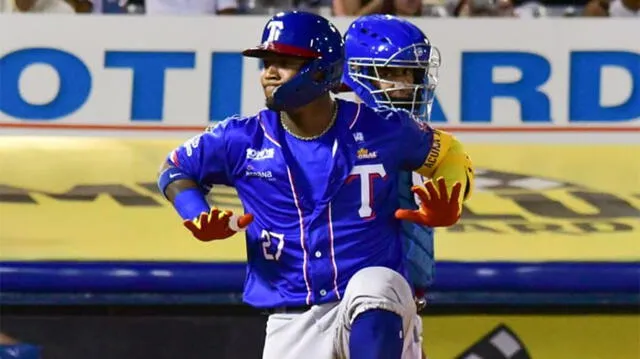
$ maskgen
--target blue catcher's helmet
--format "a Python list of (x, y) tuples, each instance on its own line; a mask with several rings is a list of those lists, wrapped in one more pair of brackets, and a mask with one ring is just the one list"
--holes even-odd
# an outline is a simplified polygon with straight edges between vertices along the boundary
[[(346, 58), (343, 82), (349, 87), (368, 105), (372, 107), (384, 106), (408, 110), (421, 119), (428, 121), (434, 97), (434, 93), (438, 78), (438, 71), (440, 64), (440, 52), (419, 28), (405, 20), (391, 15), (370, 15), (358, 18), (350, 26), (345, 35), (345, 54)], [(395, 82), (382, 78), (379, 72), (384, 67), (404, 68), (413, 70), (414, 83), (410, 84)], [(404, 91), (411, 90), (411, 96), (399, 98), (393, 95), (392, 91)], [(377, 85), (381, 83), (393, 84), (392, 88), (382, 89)]]
[(267, 23), (263, 31), (261, 44), (256, 47), (243, 51), (244, 56), (261, 58), (270, 53), (280, 55), (306, 58), (310, 60), (299, 71), (295, 76), (275, 90), (273, 96), (273, 102), (270, 107), (275, 110), (284, 110), (296, 108), (305, 105), (325, 93), (340, 86), (342, 76), (344, 59), (344, 42), (338, 29), (325, 18), (315, 14), (297, 11), (279, 13), (272, 17)]

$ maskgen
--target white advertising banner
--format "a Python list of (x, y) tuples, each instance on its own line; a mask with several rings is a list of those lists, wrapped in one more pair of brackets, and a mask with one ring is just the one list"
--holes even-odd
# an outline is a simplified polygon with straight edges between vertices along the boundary
[[(152, 128), (196, 129), (236, 113), (250, 115), (262, 108), (264, 100), (259, 83), (259, 64), (257, 60), (243, 58), (239, 52), (258, 43), (267, 17), (209, 17), (55, 16), (0, 15), (0, 127), (50, 127), (126, 129), (133, 126)], [(640, 42), (635, 34), (640, 34), (640, 23), (636, 20), (499, 20), (419, 19), (414, 22), (423, 29), (442, 53), (442, 66), (432, 120), (446, 127), (503, 128), (522, 127), (570, 128), (585, 127), (637, 129), (640, 125)], [(351, 19), (342, 18), (333, 20), (343, 32)]]

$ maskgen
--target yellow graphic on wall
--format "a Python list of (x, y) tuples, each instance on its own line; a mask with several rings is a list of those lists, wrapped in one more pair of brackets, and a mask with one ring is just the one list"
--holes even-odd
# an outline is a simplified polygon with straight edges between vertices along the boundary
[[(182, 142), (173, 140), (54, 137), (4, 137), (0, 143), (0, 260), (70, 259), (234, 261), (246, 258), (242, 233), (228, 240), (205, 243), (195, 240), (183, 226), (180, 218), (158, 192), (155, 182), (156, 172), (167, 154)], [(477, 185), (473, 197), (466, 203), (462, 221), (452, 228), (438, 229), (436, 236), (436, 257), (442, 260), (478, 261), (489, 260), (538, 261), (552, 260), (573, 261), (623, 261), (640, 259), (640, 157), (632, 154), (640, 152), (640, 145), (518, 145), (469, 144), (467, 148), (477, 169)], [(212, 200), (218, 207), (243, 211), (233, 188), (215, 187), (210, 195)]]

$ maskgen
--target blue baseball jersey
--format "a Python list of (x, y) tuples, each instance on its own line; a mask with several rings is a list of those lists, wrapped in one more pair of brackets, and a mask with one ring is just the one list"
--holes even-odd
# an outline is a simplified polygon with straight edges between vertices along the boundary
[(283, 129), (278, 112), (266, 110), (247, 118), (230, 118), (218, 123), (208, 131), (194, 137), (171, 153), (168, 160), (207, 191), (216, 183), (235, 187), (246, 213), (254, 214), (254, 220), (246, 229), (247, 273), (244, 290), (244, 302), (260, 308), (318, 304), (340, 300), (350, 278), (360, 269), (371, 266), (384, 266), (406, 275), (402, 250), (401, 223), (393, 216), (399, 205), (398, 178), (401, 171), (411, 171), (422, 167), (432, 147), (433, 133), (430, 127), (421, 125), (406, 113), (390, 110), (374, 110), (363, 105), (338, 99), (338, 113), (333, 129), (315, 141), (295, 140)]

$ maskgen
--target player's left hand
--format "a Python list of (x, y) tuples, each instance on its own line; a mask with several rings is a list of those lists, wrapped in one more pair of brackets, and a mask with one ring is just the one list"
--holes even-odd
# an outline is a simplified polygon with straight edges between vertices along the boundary
[(201, 213), (199, 217), (194, 220), (190, 220), (184, 221), (184, 226), (192, 232), (193, 236), (202, 241), (207, 241), (225, 239), (232, 236), (237, 232), (246, 228), (253, 220), (253, 215), (249, 213), (241, 216), (234, 215), (232, 211), (221, 211), (214, 207), (208, 212)]
[(444, 178), (440, 177), (436, 181), (438, 185), (438, 191), (432, 180), (425, 181), (424, 186), (413, 186), (411, 191), (419, 196), (421, 203), (419, 210), (398, 209), (394, 214), (397, 219), (410, 221), (422, 225), (432, 227), (447, 227), (456, 223), (460, 217), (461, 213), (460, 200), (461, 183), (456, 181), (449, 196)]

